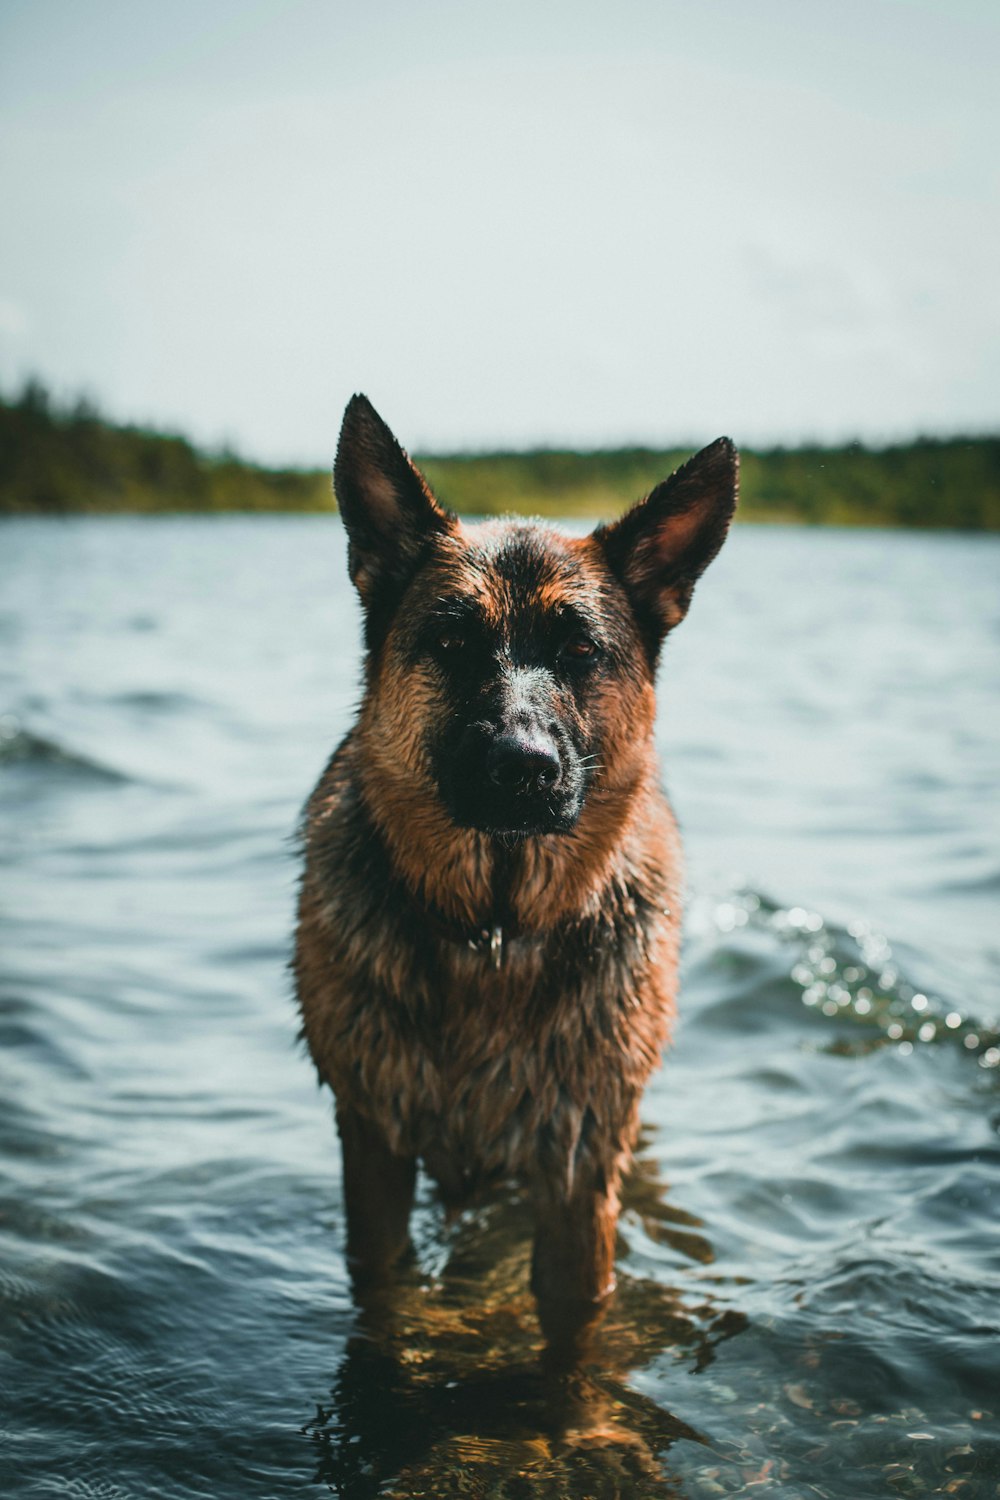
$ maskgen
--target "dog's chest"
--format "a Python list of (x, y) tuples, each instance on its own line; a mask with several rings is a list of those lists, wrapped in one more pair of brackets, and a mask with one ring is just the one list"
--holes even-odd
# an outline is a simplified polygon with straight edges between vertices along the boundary
[(415, 1023), (381, 1028), (379, 1065), (370, 1080), (382, 1120), (389, 1123), (396, 1149), (420, 1154), (441, 1184), (457, 1192), (479, 1180), (523, 1174), (547, 1158), (565, 1167), (592, 1137), (614, 1148), (663, 1041), (666, 1014), (647, 985), (646, 1005), (640, 1008), (626, 976), (602, 969), (578, 973), (573, 984), (547, 987), (543, 954), (514, 942), (497, 972), (482, 954), (451, 955), (439, 991)]

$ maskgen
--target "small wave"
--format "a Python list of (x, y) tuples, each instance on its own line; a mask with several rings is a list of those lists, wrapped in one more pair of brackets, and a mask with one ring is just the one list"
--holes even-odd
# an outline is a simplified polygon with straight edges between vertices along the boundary
[(971, 877), (965, 880), (956, 880), (943, 882), (940, 887), (941, 891), (946, 895), (954, 895), (965, 896), (979, 894), (991, 894), (1000, 892), (1000, 869), (986, 873), (979, 877)]
[(197, 709), (205, 706), (204, 700), (186, 692), (178, 690), (149, 690), (135, 689), (114, 694), (107, 700), (115, 707), (150, 713), (172, 714), (180, 710), (185, 711), (193, 708)]
[(126, 775), (91, 758), (70, 750), (56, 741), (23, 728), (15, 718), (9, 716), (0, 719), (0, 767), (17, 767), (53, 771), (72, 777), (106, 783), (122, 783), (130, 780)]
[(983, 1069), (1000, 1069), (1000, 1024), (995, 1020), (978, 1019), (960, 1011), (947, 1001), (910, 983), (898, 964), (887, 937), (863, 919), (850, 922), (846, 928), (826, 921), (819, 913), (798, 906), (784, 907), (753, 890), (741, 889), (714, 905), (710, 922), (723, 935), (746, 929), (764, 931), (788, 949), (790, 979), (800, 989), (803, 1005), (825, 1016), (856, 1020), (865, 1031), (856, 1048), (861, 1051), (880, 1045), (893, 1044), (905, 1055), (920, 1046), (951, 1042), (971, 1055)]

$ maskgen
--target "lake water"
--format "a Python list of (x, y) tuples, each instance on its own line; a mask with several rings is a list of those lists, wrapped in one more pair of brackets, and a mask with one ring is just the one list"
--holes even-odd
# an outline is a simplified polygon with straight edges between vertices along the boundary
[(1000, 543), (997, 538), (743, 527), (732, 537), (663, 657), (659, 733), (664, 773), (685, 833), (691, 868), (682, 1022), (676, 1044), (646, 1095), (644, 1142), (622, 1219), (618, 1292), (594, 1363), (572, 1390), (576, 1436), (563, 1433), (537, 1366), (538, 1336), (525, 1283), (529, 1223), (514, 1193), (449, 1225), (424, 1186), (414, 1224), (418, 1255), (380, 1318), (354, 1309), (342, 1261), (343, 1219), (331, 1106), (300, 1049), (287, 969), (297, 864), (291, 838), (299, 808), (359, 696), (358, 621), (338, 521), (321, 518), (11, 520), (0, 525), (0, 771), (2, 891), (0, 1173), (0, 1494), (101, 1500), (305, 1496), (642, 1497), (959, 1495), (971, 1500), (1000, 1495), (1000, 976), (998, 751)]

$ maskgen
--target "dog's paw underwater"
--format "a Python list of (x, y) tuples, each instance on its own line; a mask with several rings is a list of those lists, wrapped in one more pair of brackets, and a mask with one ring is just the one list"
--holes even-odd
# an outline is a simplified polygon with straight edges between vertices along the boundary
[(418, 1159), (453, 1202), (487, 1182), (517, 1177), (531, 1190), (536, 1226), (531, 1275), (543, 1326), (552, 1338), (590, 1318), (612, 1285), (619, 1184), (637, 1134), (640, 1094), (667, 1038), (675, 1002), (682, 856), (673, 816), (660, 789), (653, 746), (654, 678), (661, 641), (686, 614), (695, 582), (723, 543), (736, 502), (737, 455), (726, 438), (704, 449), (613, 525), (575, 539), (537, 523), (509, 519), (468, 526), (443, 508), (368, 401), (357, 395), (346, 410), (335, 466), (335, 489), (349, 541), (349, 566), (365, 615), (365, 692), (357, 722), (334, 755), (307, 807), (296, 970), (305, 1034), (321, 1078), (333, 1087), (343, 1149), (349, 1256), (358, 1279), (382, 1276), (404, 1250)]

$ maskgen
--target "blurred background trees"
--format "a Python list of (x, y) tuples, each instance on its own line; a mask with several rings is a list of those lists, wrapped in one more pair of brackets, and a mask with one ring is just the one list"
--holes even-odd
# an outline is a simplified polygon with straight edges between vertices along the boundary
[[(182, 436), (112, 423), (84, 398), (68, 405), (57, 404), (39, 381), (31, 380), (12, 398), (0, 398), (0, 512), (46, 514), (129, 512), (316, 511), (334, 508), (328, 472), (314, 468), (264, 468), (227, 451), (201, 451)], [(957, 436), (876, 447), (860, 444), (742, 449), (741, 515), (744, 520), (1000, 530), (1000, 436)], [(416, 456), (435, 490), (450, 507), (465, 514), (494, 514), (509, 511), (558, 516), (608, 517), (639, 497), (691, 454), (691, 444), (663, 449), (633, 448), (583, 452), (557, 450)]]

